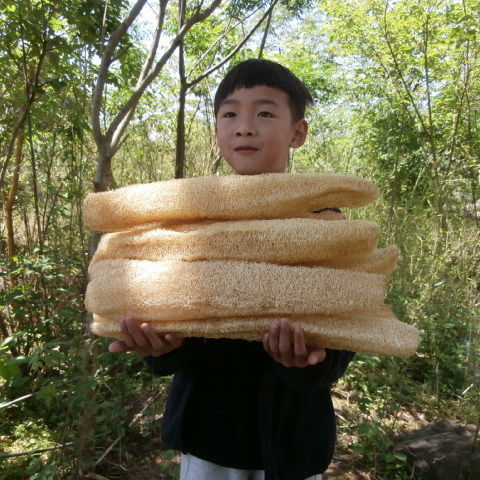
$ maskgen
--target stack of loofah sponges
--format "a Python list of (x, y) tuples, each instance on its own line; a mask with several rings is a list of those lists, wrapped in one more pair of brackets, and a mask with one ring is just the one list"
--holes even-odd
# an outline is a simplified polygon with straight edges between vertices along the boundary
[(328, 348), (406, 356), (414, 353), (420, 337), (415, 328), (397, 320), (385, 303), (386, 275), (395, 268), (400, 254), (394, 245), (377, 250), (378, 224), (369, 221), (346, 220), (344, 215), (328, 210), (318, 213), (312, 212), (331, 207), (359, 207), (373, 201), (378, 195), (375, 185), (361, 178), (338, 174), (265, 174), (261, 175), (190, 178), (131, 186), (108, 192), (89, 194), (84, 203), (85, 220), (91, 228), (108, 233), (103, 236), (89, 268), (90, 280), (86, 295), (86, 307), (94, 314), (93, 331), (99, 335), (121, 339), (120, 320), (127, 316), (149, 323), (159, 332), (171, 332), (183, 336), (224, 337), (260, 340), (269, 324), (284, 317), (303, 327), (308, 344)]

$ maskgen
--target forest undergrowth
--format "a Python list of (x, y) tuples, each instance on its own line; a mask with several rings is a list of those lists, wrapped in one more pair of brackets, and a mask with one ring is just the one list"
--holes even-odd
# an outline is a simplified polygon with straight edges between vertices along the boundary
[[(0, 410), (0, 442), (2, 455), (33, 451), (69, 444), (61, 449), (3, 459), (0, 465), (1, 480), (77, 478), (79, 469), (76, 463), (78, 428), (84, 419), (86, 385), (93, 385), (95, 394), (93, 437), (95, 457), (90, 460), (94, 466), (110, 446), (116, 442), (107, 455), (93, 469), (106, 478), (139, 478), (154, 468), (165, 478), (171, 478), (178, 469), (177, 453), (165, 449), (158, 438), (163, 406), (171, 378), (153, 378), (134, 354), (108, 354), (106, 339), (93, 339), (97, 347), (97, 366), (93, 378), (83, 375), (83, 343), (92, 341), (86, 334), (82, 295), (85, 283), (82, 258), (59, 259), (54, 252), (35, 259), (17, 256), (1, 270), (13, 278), (15, 287), (2, 294), (12, 316), (22, 327), (2, 342), (0, 364), (2, 404), (28, 395), (32, 396)], [(478, 311), (479, 295), (477, 271), (480, 254), (477, 224), (454, 211), (445, 221), (411, 206), (395, 210), (382, 203), (374, 209), (364, 209), (358, 217), (378, 220), (382, 226), (381, 244), (397, 243), (402, 251), (402, 261), (391, 279), (388, 300), (398, 317), (420, 329), (422, 341), (417, 354), (407, 359), (357, 353), (346, 374), (333, 389), (338, 415), (339, 441), (337, 451), (344, 465), (372, 480), (410, 478), (402, 455), (393, 452), (394, 438), (401, 433), (445, 416), (461, 423), (479, 423), (480, 401), (478, 363), (480, 357)]]

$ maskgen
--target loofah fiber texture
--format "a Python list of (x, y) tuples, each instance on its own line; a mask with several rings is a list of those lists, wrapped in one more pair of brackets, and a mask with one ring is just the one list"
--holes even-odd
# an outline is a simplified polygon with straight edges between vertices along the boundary
[(102, 238), (93, 259), (92, 264), (104, 259), (125, 258), (157, 261), (174, 260), (193, 261), (200, 260), (239, 260), (283, 264), (294, 264), (327, 261), (344, 261), (348, 266), (348, 259), (370, 253), (375, 248), (379, 229), (377, 223), (358, 220), (344, 220), (322, 221), (304, 218), (270, 220), (230, 221), (192, 225), (187, 229), (146, 228), (105, 234)]
[(400, 253), (395, 245), (376, 250), (378, 227), (374, 222), (346, 220), (345, 214), (329, 210), (311, 213), (322, 208), (364, 205), (377, 197), (376, 187), (366, 180), (337, 174), (269, 174), (253, 176), (210, 177), (167, 181), (148, 185), (137, 185), (109, 192), (89, 195), (85, 201), (85, 218), (91, 227), (101, 231), (115, 232), (104, 235), (89, 268), (90, 280), (86, 296), (86, 307), (95, 314), (92, 329), (96, 334), (122, 339), (119, 321), (128, 316), (147, 322), (157, 331), (175, 333), (181, 336), (226, 337), (260, 341), (269, 324), (285, 316), (304, 328), (307, 344), (330, 348), (402, 356), (414, 354), (420, 336), (415, 328), (397, 320), (389, 307), (384, 304), (386, 277), (397, 265)]
[(378, 197), (378, 191), (374, 184), (359, 177), (340, 174), (303, 174), (271, 173), (259, 175), (250, 175), (212, 176), (169, 180), (155, 183), (134, 185), (117, 189), (112, 191), (88, 194), (84, 202), (84, 218), (87, 225), (92, 229), (105, 232), (124, 230), (134, 226), (164, 220), (179, 219), (183, 220), (209, 218), (218, 219), (265, 219), (303, 217), (312, 217), (312, 211), (333, 206), (340, 207), (357, 207), (364, 206)]
[[(419, 341), (419, 335), (417, 329), (412, 326), (399, 321), (387, 310), (382, 316), (380, 312), (378, 316), (357, 314), (338, 316), (316, 315), (292, 316), (287, 317), (293, 324), (302, 327), (308, 344), (333, 349), (345, 349), (358, 352), (394, 355), (404, 357), (414, 354)], [(239, 338), (254, 341), (262, 341), (265, 332), (270, 324), (280, 320), (279, 316), (261, 316), (257, 317), (232, 317), (227, 320), (219, 318), (211, 319), (199, 319), (182, 322), (149, 322), (150, 326), (159, 332), (167, 332), (174, 333), (182, 337), (197, 336), (200, 331), (203, 337), (212, 338)], [(123, 339), (118, 320), (112, 320), (94, 315), (94, 321), (92, 329), (96, 334), (103, 336)]]
[(386, 276), (336, 269), (289, 266), (237, 261), (203, 261), (193, 262), (171, 261), (154, 262), (143, 260), (114, 259), (99, 261), (91, 267), (91, 281), (88, 286), (85, 300), (87, 309), (101, 316), (115, 316), (119, 319), (128, 314), (140, 320), (175, 320), (179, 321), (198, 318), (240, 316), (255, 315), (259, 313), (280, 315), (318, 313), (331, 314), (347, 312), (369, 312), (373, 314), (384, 306)]
[(322, 266), (330, 268), (342, 269), (387, 275), (393, 271), (397, 266), (400, 256), (399, 248), (395, 245), (391, 245), (384, 248), (375, 250), (367, 253), (352, 257), (347, 256), (328, 259), (316, 262), (308, 262), (309, 265), (316, 266)]

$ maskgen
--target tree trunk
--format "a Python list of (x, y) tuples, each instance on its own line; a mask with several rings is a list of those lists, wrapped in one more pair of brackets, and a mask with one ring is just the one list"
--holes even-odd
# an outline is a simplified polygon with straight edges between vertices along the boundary
[[(185, 145), (186, 141), (185, 136), (185, 107), (186, 103), (187, 85), (185, 71), (184, 43), (183, 38), (179, 43), (178, 49), (179, 61), (179, 78), (180, 82), (179, 103), (177, 118), (176, 145), (175, 174), (175, 178), (184, 178), (185, 174)], [(185, 1), (183, 0), (179, 2), (179, 30), (183, 27), (184, 23), (185, 9)]]
[(23, 152), (24, 136), (23, 130), (18, 134), (15, 151), (15, 163), (14, 168), (11, 188), (7, 197), (4, 193), (3, 195), (4, 199), (4, 207), (5, 221), (7, 233), (7, 257), (15, 257), (17, 250), (14, 237), (13, 214), (13, 208), (18, 190), (19, 176)]
[(28, 117), (28, 139), (30, 147), (30, 153), (32, 173), (33, 192), (34, 200), (35, 222), (37, 233), (37, 238), (39, 249), (39, 255), (41, 256), (43, 253), (43, 231), (41, 219), (40, 215), (38, 186), (36, 161), (34, 148), (33, 143), (33, 139), (31, 121), (31, 117)]
[(83, 402), (82, 406), (79, 410), (79, 415), (77, 421), (77, 442), (76, 455), (78, 471), (82, 474), (90, 471), (94, 463), (95, 455), (95, 414), (97, 409), (96, 400), (96, 386), (95, 373), (97, 369), (98, 359), (98, 348), (90, 328), (92, 320), (92, 314), (87, 313), (86, 318), (86, 339), (83, 348), (83, 376), (78, 385), (77, 390)]
[(94, 188), (94, 192), (103, 192), (108, 190), (118, 188), (115, 180), (113, 174), (111, 167), (112, 160), (112, 156), (106, 147), (99, 154), (96, 173), (95, 178), (93, 182)]
[(221, 155), (218, 155), (213, 163), (211, 170), (211, 175), (215, 175), (216, 174), (221, 163), (222, 157)]
[(176, 148), (175, 171), (175, 178), (184, 178), (185, 174), (185, 152), (186, 148), (185, 143), (186, 143), (185, 134), (185, 114), (186, 92), (186, 87), (183, 83), (180, 88), (179, 100), (179, 104), (177, 116)]
[[(17, 251), (14, 234), (13, 217), (13, 208), (18, 190), (19, 177), (22, 158), (23, 154), (24, 134), (22, 129), (17, 136), (15, 148), (15, 161), (11, 188), (8, 196), (2, 191), (3, 206), (5, 217), (5, 222), (7, 233), (7, 249), (6, 253), (8, 258), (12, 258), (16, 255)], [(0, 311), (0, 330), (5, 338), (11, 334), (14, 329), (9, 322), (8, 317), (8, 307), (5, 309), (6, 317)], [(15, 284), (12, 278), (3, 277), (2, 281), (4, 289)], [(18, 349), (8, 344), (11, 354), (15, 357), (19, 355)]]
[[(181, 47), (180, 56), (181, 99), (178, 122), (180, 126), (180, 136), (178, 155), (178, 165), (176, 165), (176, 178), (183, 177), (185, 168), (184, 123), (185, 98), (188, 89), (185, 76), (182, 39), (191, 27), (207, 18), (220, 4), (222, 0), (213, 0), (208, 7), (201, 9), (203, 2), (185, 22), (185, 0), (179, 0), (180, 29), (177, 35), (154, 66), (153, 63), (168, 2), (161, 0), (158, 26), (150, 53), (140, 74), (136, 89), (114, 117), (106, 131), (102, 132), (100, 118), (103, 97), (108, 75), (108, 70), (113, 60), (113, 55), (120, 42), (145, 4), (146, 0), (137, 0), (127, 17), (112, 34), (102, 57), (92, 103), (92, 132), (98, 151), (97, 169), (93, 183), (95, 192), (106, 191), (117, 187), (111, 168), (112, 158), (125, 139), (123, 134), (134, 112), (140, 98), (148, 86), (160, 72), (180, 43)], [(90, 329), (91, 313), (86, 316), (87, 326), (83, 361), (84, 378), (79, 386), (83, 403), (79, 411), (77, 436), (77, 469), (79, 473), (91, 470), (94, 465), (95, 451), (94, 447), (96, 402), (95, 373), (97, 369), (97, 346)], [(89, 258), (95, 251), (102, 233), (91, 232), (89, 243)]]

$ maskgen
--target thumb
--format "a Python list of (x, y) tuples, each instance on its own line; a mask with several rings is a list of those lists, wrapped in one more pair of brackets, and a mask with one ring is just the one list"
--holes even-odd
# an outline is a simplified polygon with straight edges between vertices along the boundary
[(109, 345), (109, 352), (114, 353), (122, 353), (128, 350), (128, 348), (124, 341), (115, 341)]
[(320, 349), (316, 349), (311, 351), (308, 356), (308, 360), (307, 360), (310, 365), (314, 365), (316, 364), (324, 361), (326, 356), (326, 352), (325, 349), (321, 348)]

